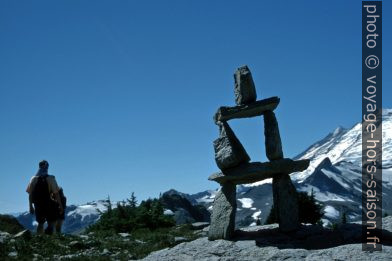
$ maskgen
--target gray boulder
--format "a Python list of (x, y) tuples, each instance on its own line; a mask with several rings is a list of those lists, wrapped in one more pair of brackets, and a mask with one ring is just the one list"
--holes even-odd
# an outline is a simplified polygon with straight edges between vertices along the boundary
[(31, 239), (31, 235), (32, 236), (30, 231), (26, 229), (27, 230), (24, 230), (14, 235), (14, 238), (21, 238), (27, 240)]
[(237, 69), (235, 73), (234, 72), (235, 88), (234, 87), (235, 98), (236, 104), (239, 105), (249, 104), (255, 102), (257, 97), (255, 87), (251, 73), (248, 67), (246, 65)]
[(5, 242), (11, 235), (7, 232), (0, 231), (0, 242), (1, 244)]
[(217, 166), (221, 169), (225, 169), (229, 168), (234, 167), (242, 163), (250, 162), (250, 158), (245, 150), (243, 146), (234, 133), (230, 127), (227, 122), (221, 122), (219, 126), (220, 126), (220, 137), (213, 142), (215, 153), (215, 158)]

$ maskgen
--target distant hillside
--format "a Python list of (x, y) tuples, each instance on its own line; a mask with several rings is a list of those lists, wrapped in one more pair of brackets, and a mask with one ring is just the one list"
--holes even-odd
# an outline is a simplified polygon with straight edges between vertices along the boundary
[[(204, 206), (197, 203), (191, 196), (177, 191), (172, 189), (162, 194), (160, 200), (166, 210), (170, 210), (172, 212), (177, 225), (182, 224), (197, 222), (210, 222), (210, 213)], [(193, 202), (194, 204), (190, 203)]]
[(16, 218), (10, 215), (1, 215), (0, 213), (0, 231), (5, 232), (12, 234), (15, 234), (25, 229), (24, 228), (21, 224), (20, 224)]

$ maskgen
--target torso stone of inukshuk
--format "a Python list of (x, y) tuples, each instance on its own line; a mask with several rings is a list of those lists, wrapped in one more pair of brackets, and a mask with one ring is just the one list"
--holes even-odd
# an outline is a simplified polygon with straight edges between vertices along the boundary
[[(277, 107), (280, 101), (278, 97), (274, 97), (262, 100), (256, 101), (256, 92), (251, 73), (247, 66), (242, 66), (234, 73), (235, 85), (234, 92), (237, 106), (231, 107), (220, 107), (214, 117), (214, 121), (220, 127), (220, 137), (214, 141), (215, 156), (216, 164), (222, 171), (211, 175), (209, 179), (217, 182), (222, 186), (213, 203), (213, 210), (209, 232), (209, 239), (230, 239), (234, 233), (236, 205), (236, 185), (256, 182), (273, 177), (273, 198), (281, 231), (292, 231), (298, 227), (298, 206), (295, 188), (290, 179), (289, 174), (293, 172), (305, 170), (309, 164), (309, 160), (303, 160), (295, 161), (283, 158), (283, 153), (278, 124), (273, 110)], [(254, 117), (264, 115), (266, 155), (270, 162), (251, 162), (246, 151), (226, 121), (233, 119)]]
[(281, 141), (278, 124), (274, 112), (270, 111), (266, 111), (264, 114), (264, 125), (265, 145), (266, 155), (269, 160), (271, 161), (281, 159), (283, 158), (283, 154)]
[(220, 137), (213, 142), (215, 153), (215, 160), (218, 167), (222, 170), (240, 165), (242, 163), (250, 162), (250, 158), (242, 145), (230, 127), (227, 122), (220, 122), (219, 126), (220, 128)]

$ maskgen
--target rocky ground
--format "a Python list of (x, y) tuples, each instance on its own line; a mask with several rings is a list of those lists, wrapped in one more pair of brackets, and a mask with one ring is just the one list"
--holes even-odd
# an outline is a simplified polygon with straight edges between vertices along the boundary
[(339, 226), (334, 229), (327, 229), (317, 226), (303, 226), (301, 230), (295, 233), (285, 234), (279, 232), (276, 225), (261, 226), (251, 227), (237, 231), (235, 240), (231, 241), (224, 240), (208, 241), (207, 237), (202, 237), (191, 242), (185, 242), (169, 249), (165, 249), (152, 253), (142, 260), (252, 260), (391, 260), (392, 252), (392, 217), (387, 217), (383, 219), (383, 248), (382, 252), (366, 252), (362, 251), (361, 237), (361, 228), (360, 224), (346, 224)]
[[(362, 252), (361, 237), (361, 224), (344, 224), (332, 229), (323, 228), (319, 226), (305, 225), (297, 232), (288, 234), (279, 232), (277, 225), (269, 225), (244, 228), (236, 231), (234, 241), (222, 240), (208, 241), (207, 236), (208, 228), (205, 223), (198, 223), (191, 229), (185, 229), (181, 227), (176, 227), (172, 230), (158, 234), (150, 234), (142, 231), (137, 234), (119, 233), (106, 234), (92, 233), (77, 235), (47, 236), (36, 236), (26, 231), (16, 234), (0, 232), (0, 260), (138, 260), (144, 256), (143, 260), (253, 260), (390, 260), (392, 255), (392, 217), (385, 217), (383, 221), (383, 252)], [(158, 243), (169, 239), (172, 243), (168, 249)], [(162, 249), (151, 253), (149, 253), (158, 249)]]
[(259, 246), (256, 241), (252, 240), (240, 241), (231, 241), (219, 240), (211, 242), (206, 238), (201, 238), (194, 241), (180, 244), (173, 248), (159, 251), (153, 253), (142, 260), (189, 260), (238, 260), (375, 260), (391, 260), (392, 246), (384, 247), (383, 253), (374, 253), (362, 252), (361, 244), (349, 244), (326, 249), (314, 250), (282, 248), (269, 246)]

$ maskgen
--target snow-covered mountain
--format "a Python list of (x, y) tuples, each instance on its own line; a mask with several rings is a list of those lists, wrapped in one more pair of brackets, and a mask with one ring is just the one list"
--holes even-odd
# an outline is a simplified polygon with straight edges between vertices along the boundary
[[(295, 157), (295, 159), (312, 159), (309, 168), (304, 172), (292, 175), (292, 179), (301, 184), (307, 177), (313, 173), (317, 166), (327, 157), (329, 158), (332, 164), (336, 164), (340, 162), (346, 162), (351, 164), (354, 166), (361, 166), (361, 152), (362, 148), (361, 129), (361, 123), (357, 123), (350, 129), (346, 129), (339, 127), (333, 132), (328, 135), (323, 139), (310, 146), (307, 150)], [(383, 148), (383, 165), (385, 169), (390, 169), (392, 166), (392, 109), (383, 109), (383, 119), (382, 126), (383, 140), (382, 144)], [(390, 183), (390, 173), (388, 170), (386, 176), (385, 174), (383, 180)]]
[[(291, 178), (298, 190), (309, 192), (313, 189), (316, 199), (324, 204), (324, 225), (333, 222), (339, 222), (344, 212), (349, 221), (359, 220), (361, 216), (361, 152), (362, 148), (361, 131), (361, 124), (357, 123), (350, 129), (339, 127), (295, 157), (295, 159), (311, 159), (309, 168), (303, 172), (291, 174)], [(272, 190), (271, 179), (247, 185), (237, 186), (237, 225), (243, 225), (254, 224), (259, 217), (263, 223), (268, 216), (272, 203)], [(384, 109), (382, 126), (383, 140), (383, 208), (384, 212), (392, 214), (392, 109)], [(202, 197), (195, 196), (195, 200), (206, 205), (208, 209), (212, 210), (212, 201), (216, 192), (210, 193), (205, 192)]]
[[(65, 213), (66, 217), (62, 229), (64, 233), (77, 233), (81, 231), (90, 225), (95, 223), (100, 217), (102, 213), (106, 211), (109, 204), (107, 200), (100, 200), (81, 205), (73, 205), (67, 206)], [(17, 220), (26, 228), (32, 230), (36, 230), (37, 223), (35, 220), (35, 216), (28, 213), (27, 211), (16, 216)]]
[[(357, 123), (350, 129), (344, 129), (340, 127), (323, 139), (315, 143), (302, 153), (295, 158), (302, 159), (308, 158), (312, 160), (309, 167), (305, 172), (293, 174), (292, 178), (296, 183), (297, 188), (302, 191), (310, 191), (312, 188), (316, 193), (316, 198), (320, 201), (324, 203), (325, 218), (331, 221), (339, 220), (344, 212), (348, 215), (349, 220), (359, 220), (361, 217), (360, 205), (361, 207), (361, 167), (362, 153), (361, 124)], [(383, 209), (385, 213), (392, 213), (392, 206), (390, 199), (392, 199), (392, 109), (383, 109), (382, 133), (383, 179)]]

